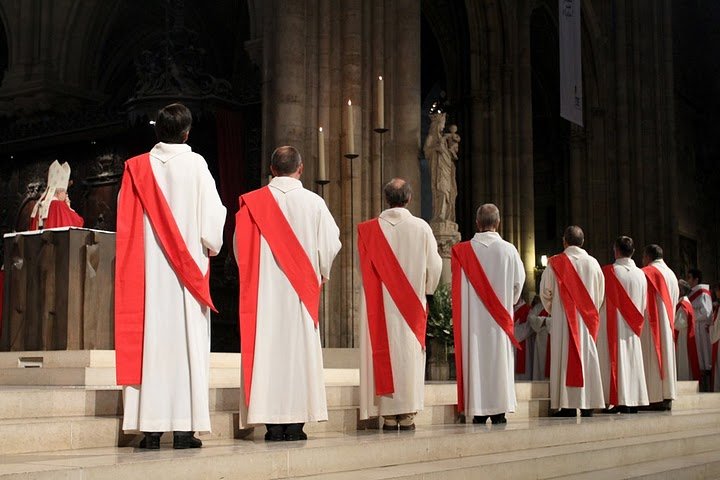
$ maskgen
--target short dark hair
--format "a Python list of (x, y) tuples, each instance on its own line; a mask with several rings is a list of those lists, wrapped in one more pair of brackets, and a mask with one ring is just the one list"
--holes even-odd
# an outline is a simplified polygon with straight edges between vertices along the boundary
[(282, 146), (275, 149), (272, 154), (270, 164), (276, 175), (281, 176), (287, 176), (296, 173), (302, 164), (302, 158), (298, 150), (292, 146)]
[(690, 293), (691, 289), (691, 288), (688, 282), (682, 279), (681, 278), (678, 282), (681, 297), (682, 296), (686, 296)]
[(616, 238), (614, 244), (614, 248), (624, 257), (632, 257), (635, 250), (634, 245), (632, 238), (625, 236), (620, 236)]
[(174, 103), (166, 106), (158, 111), (155, 123), (155, 130), (158, 141), (166, 143), (177, 144), (185, 143), (185, 134), (189, 132), (192, 124), (192, 115), (189, 109), (182, 104), (178, 103)]
[(383, 191), (386, 201), (391, 208), (398, 207), (405, 207), (411, 198), (412, 192), (410, 184), (402, 178), (392, 178), (385, 186)]
[(702, 271), (696, 268), (692, 268), (688, 270), (688, 273), (692, 278), (697, 279), (698, 283), (702, 283)]
[(584, 231), (578, 226), (572, 225), (567, 227), (563, 235), (563, 239), (568, 246), (576, 246), (581, 247), (584, 242)]
[(663, 257), (663, 249), (659, 245), (655, 244), (649, 244), (644, 249), (644, 254), (652, 261), (664, 258)]

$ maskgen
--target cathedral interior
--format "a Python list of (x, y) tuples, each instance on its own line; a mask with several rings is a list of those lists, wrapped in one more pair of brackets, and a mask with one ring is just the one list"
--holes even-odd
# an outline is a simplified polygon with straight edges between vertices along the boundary
[[(238, 195), (267, 183), (269, 155), (275, 147), (288, 144), (299, 147), (305, 162), (304, 186), (323, 195), (340, 228), (343, 245), (323, 300), (322, 338), (326, 347), (357, 347), (360, 287), (354, 226), (382, 211), (381, 186), (396, 175), (410, 180), (416, 194), (410, 210), (430, 221), (432, 206), (428, 164), (421, 147), (430, 127), (429, 111), (440, 108), (458, 129), (456, 220), (464, 241), (475, 232), (475, 211), (481, 203), (494, 202), (501, 210), (501, 235), (516, 246), (528, 272), (527, 294), (534, 292), (542, 256), (560, 252), (564, 227), (575, 224), (585, 229), (587, 250), (603, 264), (611, 260), (611, 243), (619, 234), (632, 236), (637, 246), (658, 242), (678, 277), (694, 266), (702, 269), (708, 282), (720, 281), (718, 246), (720, 239), (720, 29), (720, 8), (713, 0), (582, 0), (582, 36), (583, 127), (560, 117), (558, 3), (550, 0), (145, 0), (0, 0), (0, 233), (27, 230), (33, 205), (43, 190), (49, 165), (55, 158), (72, 166), (71, 200), (89, 228), (114, 231), (117, 193), (125, 159), (149, 150), (156, 141), (151, 123), (159, 107), (179, 100), (191, 108), (194, 118), (189, 144), (207, 160), (228, 213), (224, 248), (212, 265), (212, 290), (219, 313), (213, 316), (213, 351), (237, 350), (237, 273), (230, 246)], [(350, 98), (355, 108), (356, 159), (344, 158), (347, 135), (344, 107)], [(318, 183), (318, 129), (325, 126), (329, 184)], [(378, 134), (375, 108), (378, 75), (384, 76), (385, 133)]]

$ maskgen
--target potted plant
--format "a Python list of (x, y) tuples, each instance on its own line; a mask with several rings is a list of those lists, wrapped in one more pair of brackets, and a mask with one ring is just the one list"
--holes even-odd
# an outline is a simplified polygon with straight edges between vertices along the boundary
[(429, 303), (429, 315), (427, 327), (428, 362), (427, 375), (427, 380), (449, 380), (451, 376), (451, 362), (454, 358), (454, 341), (452, 321), (452, 298), (450, 284), (443, 284), (438, 287)]

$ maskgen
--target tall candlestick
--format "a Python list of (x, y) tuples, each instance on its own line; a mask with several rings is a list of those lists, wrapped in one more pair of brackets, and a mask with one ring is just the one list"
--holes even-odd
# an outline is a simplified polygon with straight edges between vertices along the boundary
[(353, 112), (351, 100), (348, 100), (347, 119), (347, 153), (352, 154), (356, 153), (355, 151), (354, 136), (354, 127)]
[(379, 75), (377, 86), (377, 107), (376, 109), (377, 113), (376, 128), (384, 128), (384, 86), (383, 77)]
[(320, 181), (327, 180), (325, 158), (325, 145), (323, 128), (319, 126), (318, 139), (318, 175), (317, 179)]

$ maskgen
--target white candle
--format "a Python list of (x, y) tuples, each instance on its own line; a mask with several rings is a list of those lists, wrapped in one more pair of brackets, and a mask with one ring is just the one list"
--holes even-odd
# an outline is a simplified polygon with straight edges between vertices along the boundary
[(318, 180), (323, 181), (327, 180), (325, 158), (325, 145), (323, 128), (319, 126), (318, 141)]
[(384, 128), (384, 86), (383, 77), (379, 75), (377, 86), (377, 128)]
[(348, 100), (347, 119), (347, 133), (346, 131), (347, 138), (347, 154), (355, 154), (354, 135), (354, 129), (353, 112), (351, 100)]

